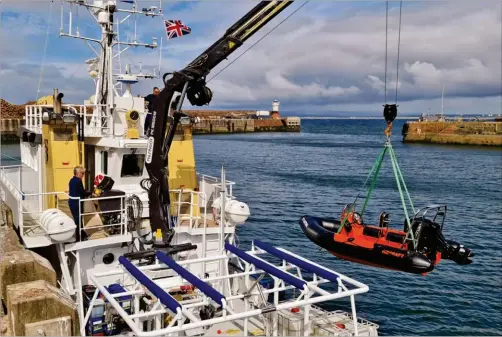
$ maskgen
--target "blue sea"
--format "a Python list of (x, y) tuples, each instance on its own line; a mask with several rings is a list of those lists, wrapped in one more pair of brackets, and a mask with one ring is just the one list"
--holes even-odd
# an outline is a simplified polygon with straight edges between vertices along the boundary
[[(227, 179), (237, 182), (234, 192), (238, 199), (247, 203), (251, 210), (251, 217), (237, 232), (242, 247), (247, 249), (255, 237), (288, 249), (368, 285), (370, 291), (356, 297), (358, 315), (380, 325), (380, 335), (502, 335), (502, 150), (490, 148), (420, 144), (402, 144), (401, 139), (402, 120), (395, 120), (392, 143), (415, 208), (420, 208), (430, 204), (446, 204), (448, 208), (443, 235), (475, 251), (474, 263), (462, 267), (452, 261), (444, 260), (427, 276), (414, 275), (367, 266), (341, 260), (320, 249), (303, 235), (298, 223), (299, 218), (303, 215), (331, 216), (338, 217), (344, 205), (353, 201), (359, 193), (363, 201), (366, 190), (362, 188), (367, 175), (383, 146), (385, 122), (377, 120), (303, 120), (301, 133), (265, 133), (195, 136), (194, 140), (198, 173), (219, 176), (222, 164), (227, 169)], [(404, 214), (389, 158), (386, 159), (364, 216), (365, 222), (376, 222), (381, 211), (390, 213), (391, 223), (403, 225)], [(347, 299), (329, 303), (328, 308), (350, 310), (350, 303)], [(2, 147), (5, 154), (16, 156), (16, 149)]]

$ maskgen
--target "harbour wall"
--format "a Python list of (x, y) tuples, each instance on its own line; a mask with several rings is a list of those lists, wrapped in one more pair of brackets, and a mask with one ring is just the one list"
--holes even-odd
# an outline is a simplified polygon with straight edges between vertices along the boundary
[[(295, 117), (288, 117), (277, 119), (201, 119), (198, 123), (194, 125), (192, 131), (194, 135), (201, 134), (214, 134), (237, 133), (264, 132), (300, 132), (301, 127), (299, 118)], [(14, 142), (18, 141), (17, 131), (24, 121), (23, 119), (2, 119), (0, 122), (0, 127), (1, 141), (6, 142)]]
[(10, 119), (1, 119), (0, 122), (0, 137), (2, 142), (14, 142), (18, 141), (18, 137), (17, 134), (18, 130), (24, 121), (24, 119), (18, 119), (12, 118)]
[(192, 131), (193, 134), (210, 134), (233, 133), (239, 133), (254, 132), (255, 126), (255, 120), (250, 119), (241, 120), (243, 119), (202, 119), (201, 121), (193, 126)]
[(452, 121), (414, 121), (403, 124), (402, 134), (404, 143), (428, 143), (445, 144), (468, 145), (476, 145), (502, 147), (502, 122)]
[(264, 120), (256, 119), (203, 119), (198, 123), (194, 125), (192, 131), (194, 135), (199, 134), (212, 134), (235, 133), (262, 132), (300, 132), (300, 123), (292, 123), (287, 117), (282, 119), (262, 119)]

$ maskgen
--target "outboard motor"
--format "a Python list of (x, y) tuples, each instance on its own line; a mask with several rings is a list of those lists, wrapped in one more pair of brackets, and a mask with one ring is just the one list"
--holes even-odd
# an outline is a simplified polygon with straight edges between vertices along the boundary
[(411, 225), (415, 237), (418, 241), (417, 249), (427, 255), (433, 262), (436, 258), (436, 254), (439, 250), (442, 258), (451, 260), (461, 265), (466, 265), (472, 263), (472, 259), (469, 259), (474, 256), (471, 250), (466, 248), (455, 241), (446, 240), (442, 232), (440, 225), (427, 219), (416, 219)]
[(452, 260), (460, 265), (467, 265), (473, 262), (472, 261), (471, 257), (475, 256), (470, 249), (466, 248), (462, 245), (454, 241), (445, 239), (441, 232), (438, 232), (438, 236), (437, 240), (442, 243), (441, 244), (443, 248), (442, 253), (442, 258)]
[[(115, 224), (119, 224), (122, 211), (122, 209), (125, 205), (121, 197), (125, 196), (125, 192), (120, 190), (113, 190), (114, 181), (111, 177), (103, 175), (97, 175), (94, 182), (95, 186), (94, 192), (98, 197), (102, 197), (104, 199), (98, 199), (97, 201), (100, 211), (103, 212), (100, 216), (104, 225)], [(106, 228), (110, 233), (114, 233), (120, 231), (120, 225)]]

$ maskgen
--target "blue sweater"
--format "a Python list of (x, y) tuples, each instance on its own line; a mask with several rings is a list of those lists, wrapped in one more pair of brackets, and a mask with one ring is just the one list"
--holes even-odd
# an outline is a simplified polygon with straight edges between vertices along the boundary
[[(75, 176), (73, 176), (69, 183), (69, 195), (72, 197), (79, 197), (82, 199), (91, 195), (93, 193), (85, 190), (81, 179)], [(74, 199), (69, 199), (69, 206), (78, 209), (78, 200)]]

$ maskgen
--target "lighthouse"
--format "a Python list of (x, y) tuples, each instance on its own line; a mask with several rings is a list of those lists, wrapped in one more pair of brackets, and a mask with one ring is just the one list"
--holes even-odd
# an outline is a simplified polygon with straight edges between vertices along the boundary
[(272, 103), (272, 107), (271, 118), (278, 119), (280, 118), (280, 114), (279, 109), (280, 102), (278, 100), (274, 100)]

